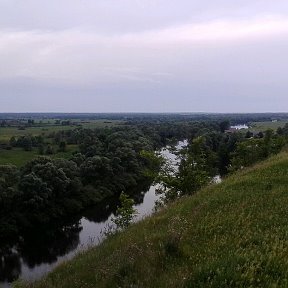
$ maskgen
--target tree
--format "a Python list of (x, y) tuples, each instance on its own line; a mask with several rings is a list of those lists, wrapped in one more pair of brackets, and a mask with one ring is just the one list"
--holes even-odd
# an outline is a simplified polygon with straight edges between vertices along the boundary
[(50, 155), (54, 154), (54, 150), (52, 146), (50, 145), (48, 145), (46, 150), (46, 154), (49, 155)]
[(158, 191), (160, 194), (164, 194), (164, 202), (170, 201), (184, 195), (190, 195), (194, 193), (209, 182), (211, 178), (215, 173), (213, 169), (215, 158), (211, 150), (205, 144), (205, 137), (196, 137), (187, 148), (182, 149), (179, 156), (180, 163), (177, 170), (173, 164), (172, 165), (166, 162), (161, 169), (157, 180), (160, 184)]
[(22, 193), (22, 200), (25, 207), (31, 211), (28, 212), (32, 214), (37, 211), (41, 212), (42, 209), (45, 209), (48, 202), (52, 195), (52, 190), (48, 187), (47, 183), (33, 172), (32, 173), (24, 175), (21, 178), (19, 185), (19, 187)]
[(66, 146), (67, 146), (65, 141), (61, 141), (59, 144), (59, 152), (65, 152), (66, 150)]
[(278, 127), (276, 133), (279, 135), (283, 135), (284, 133), (282, 127)]
[(116, 217), (112, 219), (112, 220), (116, 226), (116, 230), (121, 230), (127, 228), (131, 223), (136, 214), (136, 210), (133, 208), (134, 202), (134, 200), (128, 197), (128, 195), (122, 192), (119, 199), (120, 199), (120, 206), (118, 206), (116, 213)]
[(193, 143), (189, 146), (187, 151), (184, 150), (184, 157), (182, 157), (177, 175), (180, 179), (180, 185), (181, 195), (192, 194), (208, 183), (211, 178), (212, 171), (214, 161), (212, 151), (205, 146), (205, 137), (198, 137), (191, 142)]
[(32, 119), (28, 119), (28, 123), (27, 121), (28, 125), (29, 126), (35, 125), (34, 124), (34, 120)]
[(247, 139), (238, 143), (236, 148), (234, 152), (232, 154), (231, 167), (228, 169), (232, 172), (236, 170), (241, 169), (245, 167), (247, 167), (265, 158), (266, 156), (266, 151), (265, 153), (266, 148), (264, 144), (263, 139), (257, 139), (251, 138), (253, 139)]
[(6, 188), (15, 186), (15, 183), (17, 183), (19, 174), (18, 171), (17, 167), (13, 165), (0, 165), (0, 187), (4, 188), (2, 189), (8, 189)]
[[(31, 173), (41, 180), (51, 191), (53, 195), (52, 196), (58, 199), (64, 198), (70, 193), (69, 189), (69, 185), (74, 177), (71, 171), (71, 166), (77, 167), (74, 162), (62, 159), (63, 160), (53, 160), (47, 157), (39, 157), (29, 162), (23, 167), (22, 172), (21, 178), (24, 178)], [(61, 161), (61, 164), (58, 162)], [(31, 178), (35, 178), (34, 176)], [(59, 166), (62, 165), (62, 167)]]
[(12, 136), (9, 142), (12, 147), (16, 147), (17, 145), (17, 140), (15, 136)]
[(25, 136), (22, 141), (23, 141), (22, 144), (24, 146), (22, 146), (25, 151), (31, 151), (32, 149), (32, 140), (30, 136)]
[(228, 120), (224, 120), (219, 123), (220, 131), (223, 133), (230, 128), (230, 121)]
[(248, 130), (245, 135), (245, 138), (249, 138), (248, 139), (253, 137), (253, 133), (252, 132)]
[(113, 175), (113, 172), (110, 161), (111, 160), (106, 157), (94, 156), (95, 157), (90, 157), (86, 159), (84, 163), (80, 166), (80, 172), (85, 184), (89, 184), (91, 183), (96, 185), (97, 184), (104, 183), (102, 182), (107, 180), (107, 181), (111, 182), (111, 179)]
[(38, 147), (38, 151), (39, 155), (44, 155), (45, 153), (45, 148), (43, 144), (40, 144)]

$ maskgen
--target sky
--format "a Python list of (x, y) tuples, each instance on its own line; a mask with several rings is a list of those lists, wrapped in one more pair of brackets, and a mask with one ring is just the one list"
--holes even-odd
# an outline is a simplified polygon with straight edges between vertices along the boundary
[(220, 112), (288, 112), (288, 2), (280, 0), (275, 1), (261, 0), (200, 0), (51, 0), (47, 1), (31, 0), (0, 0), (0, 112)]

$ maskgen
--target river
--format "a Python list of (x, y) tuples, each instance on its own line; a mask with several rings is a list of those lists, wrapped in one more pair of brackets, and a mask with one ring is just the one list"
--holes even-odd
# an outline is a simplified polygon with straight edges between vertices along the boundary
[[(54, 225), (51, 227), (44, 227), (43, 230), (24, 236), (16, 243), (4, 247), (0, 247), (0, 287), (11, 287), (10, 283), (18, 278), (30, 281), (38, 279), (50, 271), (63, 261), (73, 258), (77, 253), (90, 247), (99, 244), (105, 237), (103, 233), (107, 227), (113, 223), (112, 219), (117, 208), (118, 202), (114, 199), (101, 204), (101, 205), (88, 209), (82, 214), (76, 216), (64, 225)], [(152, 185), (147, 189), (137, 194), (135, 198), (135, 203), (134, 207), (137, 211), (136, 222), (150, 215), (154, 211), (155, 201), (159, 199), (159, 195), (155, 194), (155, 186)], [(176, 164), (178, 158), (168, 149), (163, 147), (161, 154)], [(187, 145), (187, 141), (179, 141), (176, 147), (176, 151)]]

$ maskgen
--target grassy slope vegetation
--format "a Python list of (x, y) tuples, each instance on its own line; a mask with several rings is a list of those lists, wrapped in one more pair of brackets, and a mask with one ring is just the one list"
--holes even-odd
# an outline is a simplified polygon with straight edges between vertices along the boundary
[(288, 287), (288, 153), (282, 153), (262, 163), (228, 178), (221, 185), (211, 185), (194, 196), (185, 198), (171, 205), (159, 213), (139, 223), (132, 226), (124, 232), (111, 237), (101, 245), (81, 254), (71, 261), (61, 265), (53, 272), (39, 282), (32, 284), (17, 284), (16, 287), (72, 288), (77, 287), (259, 287)]

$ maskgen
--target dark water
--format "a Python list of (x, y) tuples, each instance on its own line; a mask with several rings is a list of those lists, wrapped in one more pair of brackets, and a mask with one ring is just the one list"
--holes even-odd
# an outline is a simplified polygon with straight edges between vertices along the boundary
[[(109, 202), (101, 203), (101, 206), (96, 206), (86, 211), (83, 215), (76, 217), (64, 225), (56, 224), (52, 227), (48, 227), (37, 229), (37, 233), (30, 232), (30, 234), (24, 235), (13, 245), (7, 245), (0, 248), (0, 287), (9, 287), (9, 283), (19, 278), (27, 280), (34, 280), (39, 278), (51, 270), (57, 265), (63, 261), (72, 258), (76, 253), (93, 245), (96, 245), (103, 240), (105, 230), (108, 226), (114, 224), (111, 220), (117, 208), (117, 200), (112, 198)], [(137, 221), (153, 212), (155, 202), (159, 196), (155, 194), (155, 187), (151, 186), (149, 190), (145, 193), (139, 193), (136, 198), (135, 208), (138, 213), (134, 220)]]
[[(25, 235), (14, 244), (0, 246), (0, 287), (10, 287), (10, 283), (18, 278), (28, 280), (33, 280), (38, 279), (53, 269), (58, 264), (73, 257), (76, 253), (89, 247), (97, 244), (105, 238), (103, 232), (112, 223), (111, 219), (114, 215), (118, 204), (116, 199), (109, 199), (111, 200), (87, 210), (81, 215), (76, 216), (64, 224), (54, 224), (52, 227), (38, 228), (36, 232)], [(151, 214), (154, 210), (155, 202), (159, 197), (155, 192), (155, 185), (146, 188), (142, 188), (142, 192), (136, 193), (135, 200), (135, 208), (138, 213), (135, 219), (137, 221)], [(161, 154), (176, 163), (176, 156), (164, 148), (161, 152)], [(188, 142), (178, 142), (177, 148), (179, 149)]]

